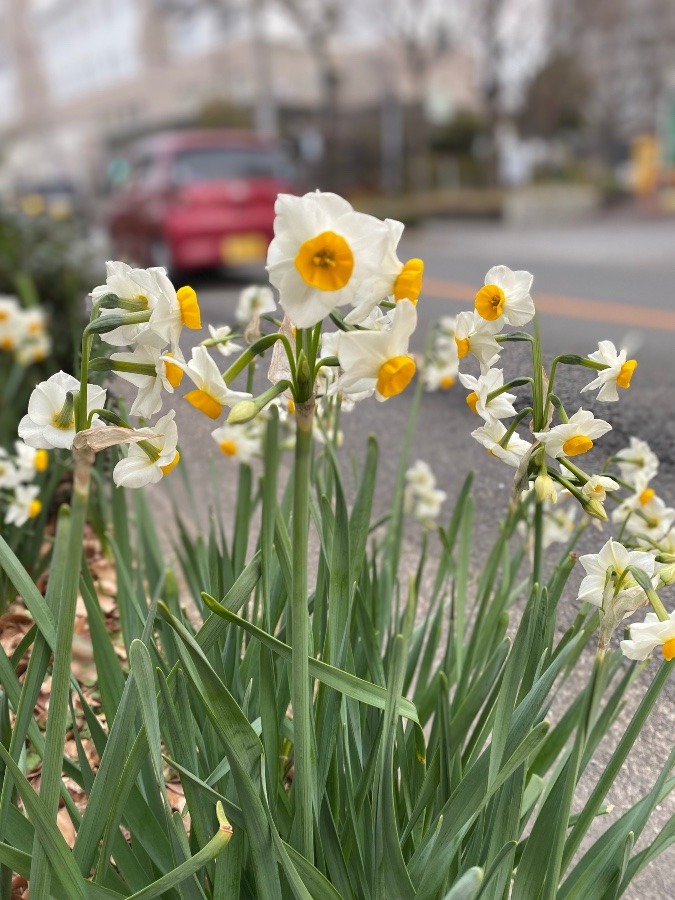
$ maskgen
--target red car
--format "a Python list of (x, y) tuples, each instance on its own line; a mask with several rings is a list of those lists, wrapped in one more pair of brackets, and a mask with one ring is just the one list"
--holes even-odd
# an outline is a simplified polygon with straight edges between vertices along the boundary
[(116, 257), (144, 266), (160, 265), (172, 271), (221, 266), (234, 267), (262, 263), (273, 234), (274, 204), (278, 192), (294, 192), (293, 168), (279, 143), (245, 132), (206, 130), (167, 133), (151, 137), (134, 145), (128, 157), (128, 175), (111, 200), (105, 217)]

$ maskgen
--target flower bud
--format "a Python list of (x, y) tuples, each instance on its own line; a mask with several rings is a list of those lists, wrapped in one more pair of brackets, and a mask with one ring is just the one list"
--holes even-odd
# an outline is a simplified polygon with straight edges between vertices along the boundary
[(258, 404), (252, 400), (242, 400), (235, 405), (231, 410), (227, 419), (227, 424), (243, 424), (248, 422), (255, 418), (259, 411)]
[(602, 521), (607, 521), (608, 517), (604, 507), (603, 503), (594, 498), (584, 505), (584, 510), (586, 514)]
[(657, 572), (660, 580), (664, 586), (672, 585), (675, 581), (675, 564), (669, 564)]
[(534, 485), (536, 497), (540, 502), (549, 501), (553, 503), (557, 502), (558, 494), (554, 480), (548, 474), (539, 474), (535, 480)]
[(675, 563), (675, 554), (665, 552), (661, 552), (656, 555), (656, 561), (660, 563), (669, 564)]

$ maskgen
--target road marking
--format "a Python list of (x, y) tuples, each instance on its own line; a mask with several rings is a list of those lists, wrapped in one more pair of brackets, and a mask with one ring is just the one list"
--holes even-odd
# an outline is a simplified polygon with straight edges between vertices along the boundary
[[(652, 307), (554, 294), (535, 292), (534, 297), (537, 312), (565, 318), (591, 321), (607, 324), (618, 324), (663, 331), (675, 331), (675, 311)], [(472, 304), (478, 287), (466, 283), (425, 276), (423, 292), (434, 297), (464, 303), (468, 301)]]

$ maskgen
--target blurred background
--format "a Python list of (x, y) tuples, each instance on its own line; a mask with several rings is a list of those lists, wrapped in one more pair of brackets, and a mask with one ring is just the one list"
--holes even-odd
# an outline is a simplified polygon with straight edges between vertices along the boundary
[[(31, 215), (76, 216), (107, 223), (111, 198), (131, 187), (156, 187), (156, 202), (177, 201), (177, 188), (209, 179), (225, 181), (267, 175), (299, 190), (318, 187), (347, 193), (360, 206), (414, 220), (430, 215), (483, 216), (522, 222), (547, 206), (558, 219), (588, 214), (609, 203), (632, 202), (653, 215), (675, 210), (675, 4), (668, 0), (333, 0), (0, 0), (0, 196), (4, 205)], [(239, 131), (239, 154), (198, 153), (202, 144), (175, 145), (172, 166), (159, 177), (156, 145), (138, 151), (138, 140), (167, 131), (189, 134), (206, 129)], [(258, 170), (246, 168), (255, 135), (257, 140)], [(191, 145), (193, 158), (176, 163), (175, 154)], [(157, 234), (157, 256), (172, 249)]]
[[(550, 351), (605, 337), (629, 342), (632, 353), (649, 340), (645, 365), (672, 367), (675, 218), (675, 2), (671, 0), (103, 0), (0, 0), (0, 292), (17, 294), (29, 305), (35, 295), (59, 312), (104, 278), (102, 260), (113, 257), (144, 265), (163, 265), (179, 280), (197, 282), (207, 318), (229, 319), (242, 281), (265, 279), (262, 266), (272, 229), (274, 199), (279, 191), (337, 190), (362, 210), (403, 220), (409, 226), (400, 252), (426, 260), (423, 325), (469, 304), (487, 269), (496, 262), (533, 271), (539, 312), (553, 324)], [(71, 363), (72, 346), (62, 341), (64, 368)]]

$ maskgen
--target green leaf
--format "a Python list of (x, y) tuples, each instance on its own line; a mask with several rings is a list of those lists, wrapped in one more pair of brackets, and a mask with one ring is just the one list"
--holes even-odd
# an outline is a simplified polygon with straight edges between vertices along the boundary
[(15, 554), (0, 534), (0, 566), (5, 572), (18, 593), (23, 599), (40, 631), (52, 650), (56, 647), (56, 627), (54, 618), (44, 598)]
[(246, 830), (253, 858), (258, 896), (262, 898), (281, 898), (281, 889), (271, 832), (265, 811), (261, 779), (263, 750), (260, 741), (232, 696), (213, 670), (198, 644), (181, 623), (176, 620), (162, 603), (159, 610), (180, 638), (181, 657), (187, 676), (200, 699), (211, 723), (222, 742), (223, 749), (229, 760), (246, 823)]
[(463, 874), (444, 897), (444, 900), (473, 900), (477, 897), (480, 890), (484, 875), (483, 870), (478, 867), (473, 867)]
[(13, 778), (26, 810), (35, 830), (36, 838), (44, 849), (51, 870), (62, 885), (70, 885), (72, 900), (87, 900), (87, 892), (84, 886), (84, 880), (78, 869), (69, 848), (41, 799), (35, 792), (2, 743), (0, 743), (0, 755)]
[[(307, 891), (307, 900), (344, 900), (323, 874), (289, 844), (281, 842), (290, 862), (298, 873)], [(288, 870), (285, 865), (285, 870), (288, 875)]]
[(633, 747), (642, 728), (671, 673), (673, 664), (663, 661), (634, 713), (629, 724), (624, 730), (616, 747), (568, 836), (563, 855), (561, 872), (565, 872), (602, 804), (628, 755)]
[[(508, 744), (502, 767), (493, 781), (488, 783), (489, 761), (489, 750), (483, 753), (479, 759), (463, 777), (456, 789), (442, 808), (443, 823), (436, 838), (436, 845), (442, 848), (451, 848), (458, 837), (507, 779), (541, 744), (549, 728), (548, 722), (541, 722), (526, 735), (519, 745), (513, 748)], [(441, 865), (437, 854), (434, 867), (422, 867), (421, 862), (426, 841), (415, 852), (408, 867), (414, 882), (418, 883), (418, 898), (426, 897), (431, 898), (440, 890), (447, 870), (446, 865)]]
[(394, 756), (396, 729), (398, 718), (397, 712), (402, 693), (416, 603), (414, 583), (411, 578), (409, 596), (402, 633), (394, 638), (388, 675), (388, 685), (380, 753), (375, 779), (377, 794), (375, 833), (376, 896), (381, 898), (396, 895), (403, 900), (415, 898), (415, 891), (406, 866), (401, 849), (394, 800)]
[(166, 890), (175, 886), (191, 877), (209, 862), (218, 856), (227, 845), (232, 837), (232, 831), (229, 825), (223, 824), (208, 844), (189, 859), (150, 885), (130, 896), (127, 900), (150, 900), (155, 897), (161, 896)]
[[(354, 699), (380, 709), (384, 709), (387, 693), (385, 689), (357, 677), (314, 658), (309, 659), (309, 669), (311, 676), (321, 681), (330, 687)], [(228, 610), (207, 594), (202, 594), (205, 603), (213, 613), (245, 630), (284, 659), (290, 660), (292, 652), (290, 647)], [(398, 708), (399, 715), (417, 722), (418, 718), (414, 705), (408, 700), (401, 698)]]

